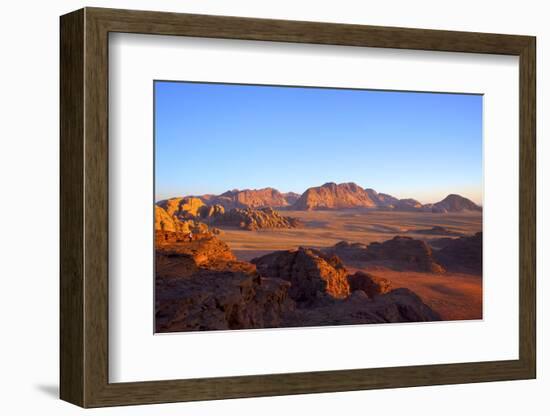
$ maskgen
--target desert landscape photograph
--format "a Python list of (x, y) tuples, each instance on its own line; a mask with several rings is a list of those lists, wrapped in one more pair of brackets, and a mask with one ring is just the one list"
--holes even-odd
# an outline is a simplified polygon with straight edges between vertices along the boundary
[(155, 173), (154, 217), (155, 261), (155, 333), (474, 320), (483, 319), (483, 154), (482, 95), (468, 94), (168, 81), (155, 81)]

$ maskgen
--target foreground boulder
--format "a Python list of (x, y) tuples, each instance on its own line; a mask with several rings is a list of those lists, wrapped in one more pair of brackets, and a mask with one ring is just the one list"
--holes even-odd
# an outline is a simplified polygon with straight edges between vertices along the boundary
[(236, 208), (222, 214), (214, 216), (211, 224), (218, 226), (223, 226), (236, 227), (251, 231), (262, 229), (293, 228), (301, 226), (301, 222), (297, 219), (292, 217), (283, 216), (271, 208), (263, 208), (259, 209), (249, 208), (242, 209)]
[(383, 294), (388, 293), (391, 289), (391, 282), (387, 279), (382, 277), (378, 277), (369, 273), (359, 271), (354, 274), (348, 276), (348, 280), (351, 292), (359, 290), (364, 292), (370, 298)]
[(260, 328), (279, 327), (282, 323), (281, 317), (294, 309), (294, 304), (287, 294), (290, 283), (281, 279), (262, 278), (257, 275), (238, 272), (202, 270), (187, 279), (169, 279), (157, 280), (156, 289), (156, 332), (167, 332)]
[(345, 298), (351, 293), (347, 277), (347, 271), (338, 257), (325, 254), (320, 251), (312, 249), (300, 248), (295, 250), (275, 252), (252, 260), (261, 275), (288, 280), (291, 284), (289, 294), (294, 300), (300, 303), (311, 304), (326, 295), (336, 298)]
[(297, 309), (291, 314), (286, 315), (285, 326), (317, 326), (363, 324), (411, 322), (424, 322), (441, 320), (440, 316), (427, 305), (413, 292), (408, 289), (400, 288), (370, 299), (362, 290), (354, 291), (348, 298), (340, 300), (336, 299), (318, 307)]
[(482, 275), (482, 253), (483, 249), (482, 244), (482, 232), (478, 232), (473, 236), (463, 237), (442, 242), (443, 248), (435, 252), (435, 256), (438, 262), (450, 271), (477, 274)]

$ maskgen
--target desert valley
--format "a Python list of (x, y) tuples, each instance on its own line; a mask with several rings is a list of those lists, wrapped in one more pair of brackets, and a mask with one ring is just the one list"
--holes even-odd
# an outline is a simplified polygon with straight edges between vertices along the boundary
[(156, 332), (167, 332), (383, 323), (482, 319), (482, 208), (466, 198), (452, 193), (437, 203), (423, 204), (413, 199), (401, 199), (350, 183), (327, 183), (311, 187), (301, 194), (290, 192), (284, 193), (272, 188), (253, 190), (233, 190), (217, 195), (190, 195), (158, 201), (155, 205), (155, 230)]

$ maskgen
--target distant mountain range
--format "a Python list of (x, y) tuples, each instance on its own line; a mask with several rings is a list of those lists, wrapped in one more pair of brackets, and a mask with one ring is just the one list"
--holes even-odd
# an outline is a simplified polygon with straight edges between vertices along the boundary
[[(352, 182), (338, 184), (330, 182), (320, 186), (308, 188), (302, 195), (292, 192), (282, 193), (273, 188), (237, 190), (231, 190), (219, 195), (204, 195), (194, 196), (209, 206), (222, 205), (226, 211), (235, 208), (261, 208), (268, 207), (295, 210), (332, 210), (356, 208), (367, 208), (403, 211), (419, 211), (441, 213), (469, 211), (481, 211), (482, 208), (470, 200), (457, 194), (451, 194), (439, 202), (428, 204), (423, 204), (414, 199), (399, 199), (384, 193), (378, 193), (374, 189), (364, 188)], [(173, 198), (168, 200), (158, 201), (159, 205), (164, 207), (171, 206), (170, 201), (181, 200), (181, 198)]]

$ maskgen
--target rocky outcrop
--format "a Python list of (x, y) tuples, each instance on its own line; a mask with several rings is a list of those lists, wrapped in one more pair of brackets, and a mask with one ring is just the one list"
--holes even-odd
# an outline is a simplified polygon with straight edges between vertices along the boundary
[(195, 197), (185, 197), (181, 198), (179, 197), (165, 200), (158, 202), (157, 205), (164, 209), (168, 214), (170, 216), (174, 216), (180, 219), (188, 219), (192, 218), (197, 217), (200, 209), (205, 205), (203, 201), (199, 198)]
[[(192, 219), (180, 219), (176, 216), (170, 216), (164, 209), (157, 205), (155, 205), (155, 231), (163, 231), (184, 234), (203, 234), (209, 232), (208, 226), (207, 225)], [(215, 232), (215, 230), (211, 230), (209, 231)]]
[(334, 246), (324, 250), (328, 254), (336, 255), (346, 261), (378, 261), (391, 268), (399, 270), (406, 270), (436, 273), (441, 273), (445, 271), (443, 267), (436, 262), (431, 247), (423, 241), (414, 239), (410, 237), (397, 236), (392, 239), (381, 243), (375, 242), (368, 245), (357, 243), (349, 243), (345, 241), (339, 242)]
[(438, 262), (450, 271), (477, 274), (482, 275), (482, 253), (483, 249), (482, 244), (483, 240), (481, 231), (472, 236), (459, 238), (447, 241), (443, 244), (443, 248), (435, 252), (435, 256)]
[(165, 210), (157, 205), (155, 205), (155, 230), (173, 232), (179, 231), (174, 218), (168, 214)]
[(157, 280), (156, 289), (156, 332), (171, 332), (205, 330), (219, 330), (278, 327), (282, 325), (282, 317), (294, 309), (294, 303), (288, 296), (289, 282), (281, 279), (264, 278), (257, 275), (239, 272), (202, 270), (186, 279), (169, 279)]
[(339, 209), (363, 207), (371, 208), (376, 207), (376, 203), (370, 198), (368, 193), (362, 188), (354, 183), (346, 183), (338, 184), (330, 182), (318, 187), (313, 187), (306, 190), (292, 207), (292, 209), (299, 210), (334, 209)]
[(284, 326), (317, 326), (363, 324), (436, 321), (441, 320), (440, 316), (427, 305), (413, 292), (408, 289), (400, 288), (391, 291), (385, 294), (369, 298), (366, 293), (361, 290), (355, 291), (346, 299), (333, 299), (317, 307), (311, 308), (299, 308), (285, 318)]
[(435, 273), (441, 273), (446, 270), (434, 260), (432, 249), (424, 241), (418, 240), (408, 237), (397, 236), (382, 243), (375, 242), (368, 245), (367, 250), (368, 257), (372, 260), (379, 260), (391, 262), (392, 266), (406, 270), (421, 271)]
[(216, 237), (208, 233), (200, 234), (191, 238), (185, 234), (158, 230), (156, 250), (156, 331), (163, 332), (304, 326), (424, 321), (438, 320), (439, 316), (428, 307), (413, 293), (405, 289), (391, 290), (391, 286), (387, 279), (380, 279), (370, 274), (358, 272), (350, 276), (339, 259), (316, 250), (302, 248), (295, 250), (277, 252), (255, 259), (251, 263), (236, 260), (228, 246)]
[(191, 236), (187, 234), (161, 231), (156, 232), (155, 268), (156, 278), (182, 278), (191, 276), (201, 268), (214, 270), (256, 271), (254, 267), (242, 266), (236, 259), (228, 245), (209, 232), (195, 234)]
[(482, 208), (470, 200), (459, 195), (455, 194), (451, 194), (444, 198), (443, 200), (432, 205), (431, 210), (436, 213), (449, 213), (467, 211), (481, 211)]
[(293, 299), (301, 304), (311, 304), (326, 295), (336, 298), (343, 298), (348, 296), (350, 292), (349, 284), (347, 280), (347, 271), (340, 260), (335, 256), (329, 256), (317, 250), (302, 248), (293, 250), (275, 252), (252, 260), (260, 274), (264, 276), (281, 278), (287, 280), (292, 284), (289, 293)]
[(237, 208), (223, 214), (212, 217), (211, 225), (222, 226), (236, 227), (251, 231), (262, 229), (293, 228), (301, 226), (301, 222), (297, 219), (292, 217), (283, 216), (273, 209), (269, 208), (254, 209), (250, 208), (243, 209)]
[(345, 262), (352, 261), (367, 261), (372, 260), (372, 255), (371, 257), (367, 250), (368, 245), (361, 243), (352, 243), (345, 241), (341, 241), (331, 247), (322, 250), (326, 253), (330, 255), (336, 255)]
[(385, 278), (376, 276), (370, 273), (359, 271), (354, 274), (347, 276), (351, 292), (359, 290), (365, 292), (368, 297), (372, 298), (379, 295), (387, 293), (391, 290), (392, 286), (390, 281)]

